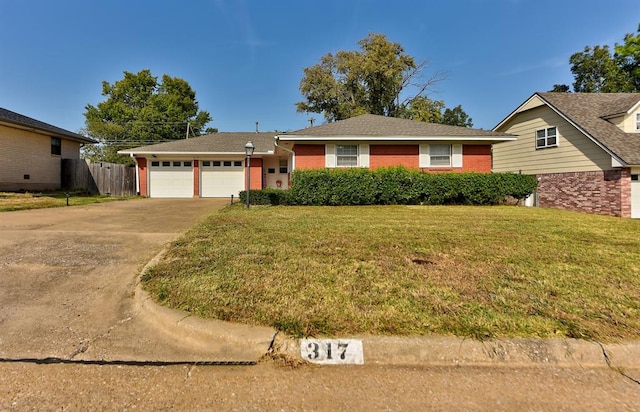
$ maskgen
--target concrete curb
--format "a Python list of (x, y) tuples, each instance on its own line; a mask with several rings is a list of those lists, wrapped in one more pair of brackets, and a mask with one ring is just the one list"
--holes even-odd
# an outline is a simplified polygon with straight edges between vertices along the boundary
[(163, 332), (177, 339), (182, 343), (199, 350), (206, 351), (226, 345), (232, 346), (235, 351), (239, 350), (246, 355), (244, 361), (249, 360), (256, 361), (266, 354), (270, 348), (277, 331), (271, 327), (253, 326), (217, 320), (204, 319), (193, 316), (187, 312), (168, 308), (157, 304), (141, 286), (140, 279), (148, 269), (159, 261), (166, 251), (163, 251), (146, 264), (138, 278), (135, 288), (134, 301), (134, 311), (147, 322), (152, 324)]
[[(518, 338), (483, 341), (454, 337), (437, 336), (429, 337), (403, 337), (355, 336), (348, 339), (362, 339), (365, 364), (394, 365), (483, 366), (540, 366), (640, 368), (640, 341), (621, 344), (602, 344), (595, 342), (572, 339), (532, 339)], [(274, 346), (281, 353), (300, 358), (300, 340), (279, 336), (275, 340)]]
[[(541, 366), (640, 368), (640, 341), (608, 344), (574, 339), (540, 339), (518, 338), (481, 341), (465, 338), (441, 336), (419, 337), (352, 336), (348, 339), (362, 339), (365, 364), (391, 365), (486, 366)], [(165, 332), (194, 348), (205, 349), (224, 343), (243, 348), (252, 359), (257, 360), (272, 349), (277, 353), (303, 361), (300, 350), (300, 340), (288, 337), (270, 327), (252, 326), (222, 321), (197, 318), (183, 311), (170, 309), (156, 304), (142, 288), (139, 279), (135, 289), (135, 309), (146, 319)], [(144, 266), (140, 277), (164, 255), (164, 250)]]

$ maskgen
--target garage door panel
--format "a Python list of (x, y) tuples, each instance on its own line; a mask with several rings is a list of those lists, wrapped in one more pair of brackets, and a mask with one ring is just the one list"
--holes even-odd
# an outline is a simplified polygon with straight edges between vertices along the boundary
[[(171, 166), (159, 166), (150, 168), (149, 182), (150, 190), (150, 197), (171, 198), (188, 198), (193, 197), (194, 178), (193, 177), (193, 169), (190, 162), (187, 162), (181, 163), (181, 166), (173, 166), (179, 162), (171, 162)], [(186, 163), (190, 166), (182, 166)]]
[(217, 165), (208, 167), (203, 163), (200, 182), (201, 182), (201, 197), (230, 197), (231, 195), (238, 196), (240, 191), (244, 189), (244, 168), (241, 162), (222, 162), (210, 163)]

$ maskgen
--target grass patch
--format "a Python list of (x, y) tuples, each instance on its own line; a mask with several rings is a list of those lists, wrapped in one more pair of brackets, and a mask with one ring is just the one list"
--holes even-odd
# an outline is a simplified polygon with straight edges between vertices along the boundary
[[(34, 209), (60, 207), (67, 206), (67, 198), (66, 194), (62, 192), (46, 193), (42, 194), (26, 193), (0, 192), (0, 212)], [(125, 200), (129, 198), (122, 198), (98, 195), (73, 194), (68, 198), (68, 206), (76, 206), (122, 200)]]
[(479, 338), (502, 337), (569, 337), (610, 341), (639, 338), (640, 332), (640, 221), (547, 209), (510, 207), (374, 206), (370, 207), (255, 207), (249, 210), (234, 206), (215, 214), (173, 244), (163, 260), (143, 277), (144, 285), (161, 303), (205, 317), (255, 324), (270, 325), (295, 336), (340, 336), (360, 334), (405, 335), (449, 334)]

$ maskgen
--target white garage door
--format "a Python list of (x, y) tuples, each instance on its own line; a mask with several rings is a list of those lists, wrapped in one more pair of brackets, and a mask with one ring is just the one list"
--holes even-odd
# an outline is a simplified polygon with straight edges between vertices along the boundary
[(194, 185), (192, 161), (152, 161), (149, 174), (150, 197), (161, 198), (188, 198), (193, 197), (194, 190), (193, 189)]
[(217, 160), (213, 161), (201, 161), (201, 197), (230, 197), (232, 194), (237, 197), (240, 191), (244, 189), (244, 165), (243, 161), (233, 160)]

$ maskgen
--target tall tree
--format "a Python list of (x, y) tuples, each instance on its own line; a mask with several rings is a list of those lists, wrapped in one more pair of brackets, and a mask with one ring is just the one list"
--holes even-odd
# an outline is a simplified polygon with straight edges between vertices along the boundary
[(427, 63), (417, 63), (413, 57), (405, 53), (401, 44), (390, 42), (384, 34), (369, 34), (366, 38), (359, 41), (360, 51), (340, 51), (335, 54), (329, 53), (321, 57), (320, 62), (310, 67), (304, 69), (304, 75), (300, 83), (300, 90), (306, 100), (296, 103), (297, 112), (322, 113), (327, 121), (335, 121), (366, 113), (395, 117), (405, 117), (422, 121), (439, 122), (443, 120), (444, 102), (429, 99), (426, 94), (432, 86), (444, 79), (444, 75), (440, 71), (425, 81), (420, 78)]
[[(583, 51), (574, 53), (569, 60), (574, 78), (573, 91), (590, 93), (597, 92), (640, 92), (640, 24), (636, 35), (630, 33), (625, 35), (623, 44), (615, 43), (613, 55), (608, 45), (586, 46)], [(552, 91), (563, 92), (569, 92), (569, 85), (554, 85)]]
[(571, 69), (574, 76), (573, 88), (575, 92), (598, 93), (629, 91), (629, 87), (628, 76), (617, 63), (611, 54), (607, 45), (603, 46), (585, 47), (584, 51), (575, 53), (570, 57)]
[(616, 44), (614, 57), (624, 72), (628, 75), (632, 90), (637, 92), (640, 91), (640, 23), (636, 35), (630, 33), (625, 35), (623, 44)]
[(124, 78), (111, 84), (105, 81), (102, 84), (102, 95), (108, 98), (96, 106), (88, 104), (85, 108), (85, 132), (101, 142), (85, 151), (85, 156), (96, 160), (123, 163), (129, 161), (126, 157), (118, 155), (117, 150), (172, 140), (182, 139), (188, 135), (198, 135), (205, 131), (206, 124), (212, 120), (208, 112), (199, 110), (195, 92), (185, 80), (163, 74), (161, 82), (146, 69), (136, 73), (124, 71)]

